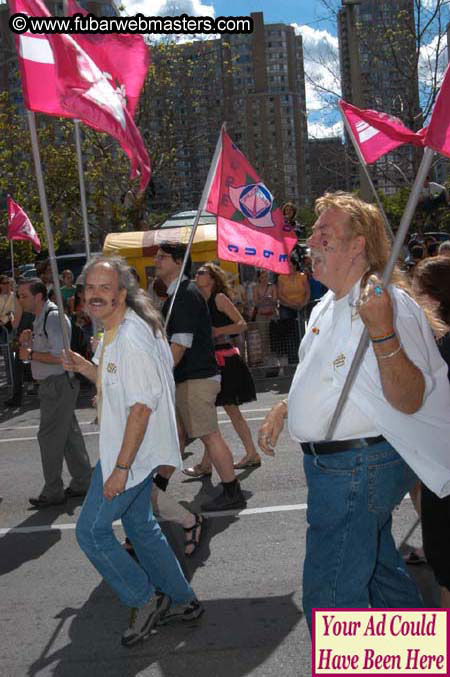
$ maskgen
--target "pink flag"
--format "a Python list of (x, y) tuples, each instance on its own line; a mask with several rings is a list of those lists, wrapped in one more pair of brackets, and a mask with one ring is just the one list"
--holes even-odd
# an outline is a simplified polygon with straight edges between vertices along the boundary
[(297, 241), (297, 237), (292, 227), (286, 224), (280, 208), (275, 207), (273, 196), (242, 153), (233, 143), (227, 133), (222, 131), (222, 147), (218, 165), (208, 198), (206, 210), (217, 215), (218, 258), (249, 264), (287, 275), (290, 271), (289, 255)]
[[(150, 49), (140, 34), (105, 34), (97, 33), (93, 34), (79, 33), (72, 36), (82, 49), (87, 53), (100, 69), (115, 89), (127, 98), (127, 107), (132, 117), (134, 117), (141, 90), (147, 74), (150, 63)], [(86, 17), (89, 13), (79, 6), (75, 0), (69, 0), (68, 9), (70, 15), (80, 13)]]
[(349, 125), (356, 141), (367, 164), (372, 163), (390, 151), (399, 146), (408, 143), (422, 147), (425, 130), (416, 133), (408, 129), (399, 119), (388, 114), (371, 110), (363, 110), (341, 100), (339, 106)]
[[(143, 191), (150, 180), (150, 160), (141, 136), (121, 97), (104, 76), (96, 65), (71, 36), (55, 33), (44, 36), (36, 43), (34, 35), (20, 34), (19, 53), (22, 69), (24, 95), (27, 107), (35, 111), (81, 119), (86, 124), (101, 132), (105, 132), (116, 138), (130, 158), (131, 164), (131, 179), (140, 175), (140, 186)], [(22, 12), (36, 17), (50, 16), (47, 10), (40, 0), (11, 0), (11, 12)], [(52, 95), (48, 104), (38, 91), (45, 74), (52, 80), (51, 87), (47, 82), (45, 88)], [(50, 64), (51, 68), (42, 68)], [(56, 100), (52, 98), (56, 92)]]
[(424, 145), (442, 154), (450, 157), (450, 66), (448, 66), (435, 103), (429, 124), (426, 131)]
[(36, 252), (39, 253), (41, 248), (41, 243), (36, 231), (31, 223), (29, 218), (20, 206), (8, 195), (8, 232), (7, 236), (9, 240), (30, 240)]

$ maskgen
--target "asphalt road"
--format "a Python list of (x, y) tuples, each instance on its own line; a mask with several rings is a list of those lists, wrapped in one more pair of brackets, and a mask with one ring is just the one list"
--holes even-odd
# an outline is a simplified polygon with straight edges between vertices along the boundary
[[(41, 488), (41, 464), (36, 436), (39, 417), (36, 396), (29, 395), (22, 410), (0, 414), (0, 677), (48, 676), (69, 677), (163, 676), (168, 677), (240, 677), (247, 674), (262, 677), (305, 677), (311, 673), (311, 645), (301, 606), (301, 572), (304, 555), (306, 522), (305, 517), (306, 489), (299, 451), (284, 432), (280, 440), (275, 459), (265, 458), (262, 469), (240, 471), (240, 478), (249, 503), (247, 509), (239, 514), (209, 517), (201, 547), (190, 561), (182, 556), (183, 535), (180, 528), (166, 523), (162, 525), (207, 613), (196, 625), (164, 627), (143, 644), (129, 650), (120, 646), (120, 637), (128, 622), (128, 613), (85, 558), (75, 541), (74, 530), (81, 502), (73, 499), (60, 509), (30, 510), (27, 498), (38, 494)], [(210, 481), (190, 480), (178, 472), (170, 482), (169, 491), (193, 509), (216, 491), (217, 475)], [(403, 551), (420, 544), (420, 528), (410, 500), (406, 499), (395, 513), (394, 534)], [(254, 435), (268, 409), (286, 391), (287, 383), (272, 382), (258, 397), (258, 401), (242, 407)], [(86, 393), (81, 397), (78, 415), (93, 465), (98, 452), (98, 428), (91, 423), (95, 415)], [(437, 592), (428, 567), (417, 567), (427, 606), (435, 606)], [(220, 410), (221, 429), (236, 457), (242, 456), (241, 446), (223, 410)], [(194, 454), (187, 462), (200, 459), (201, 446), (197, 441), (188, 448)], [(1, 389), (0, 399), (7, 398), (7, 390)], [(116, 534), (123, 536), (120, 526)]]

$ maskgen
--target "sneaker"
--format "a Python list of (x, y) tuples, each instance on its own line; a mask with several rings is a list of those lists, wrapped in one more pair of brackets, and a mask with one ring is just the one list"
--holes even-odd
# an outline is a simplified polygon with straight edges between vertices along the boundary
[(170, 607), (171, 603), (170, 597), (157, 591), (155, 594), (144, 607), (131, 609), (129, 626), (122, 636), (121, 643), (125, 646), (130, 647), (147, 638), (156, 624), (162, 619)]
[(228, 493), (224, 490), (220, 495), (209, 501), (201, 505), (201, 509), (206, 512), (230, 510), (245, 508), (247, 504), (244, 496), (241, 490), (239, 483), (236, 483), (233, 493)]
[(187, 622), (196, 620), (201, 617), (205, 610), (198, 600), (195, 598), (189, 602), (182, 603), (171, 607), (157, 623), (159, 625), (165, 625), (173, 622), (180, 621)]

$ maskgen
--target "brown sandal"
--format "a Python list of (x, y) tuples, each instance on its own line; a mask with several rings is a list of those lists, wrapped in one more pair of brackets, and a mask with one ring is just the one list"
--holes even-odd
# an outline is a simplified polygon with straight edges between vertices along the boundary
[[(205, 520), (202, 516), (198, 514), (194, 514), (195, 520), (194, 525), (188, 528), (184, 528), (184, 530), (187, 534), (191, 533), (191, 538), (185, 541), (184, 545), (185, 549), (185, 556), (190, 557), (194, 554), (198, 547), (200, 542), (203, 531), (204, 524)], [(192, 552), (186, 552), (186, 547), (193, 546)]]
[(206, 470), (202, 468), (201, 464), (197, 464), (193, 467), (184, 468), (182, 471), (187, 476), (195, 478), (208, 477), (212, 476), (212, 469)]

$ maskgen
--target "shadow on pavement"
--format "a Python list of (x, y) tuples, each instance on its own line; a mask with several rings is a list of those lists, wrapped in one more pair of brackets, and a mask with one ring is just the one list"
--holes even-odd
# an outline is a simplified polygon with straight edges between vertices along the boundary
[[(59, 622), (38, 660), (31, 665), (27, 673), (31, 677), (51, 673), (53, 677), (73, 677), (103, 675), (110, 677), (143, 675), (147, 669), (156, 666), (150, 673), (172, 677), (185, 674), (194, 676), (238, 677), (250, 674), (270, 656), (298, 624), (302, 616), (291, 595), (248, 598), (206, 600), (203, 618), (193, 624), (180, 624), (158, 628), (147, 641), (131, 649), (122, 648), (120, 638), (128, 622), (126, 609), (120, 606), (105, 584), (101, 582), (81, 609), (65, 608), (57, 617)], [(52, 651), (54, 641), (68, 635), (68, 642), (65, 647)]]
[(74, 516), (74, 507), (80, 506), (81, 499), (69, 499), (65, 505), (39, 510), (30, 510), (30, 516), (13, 528), (30, 529), (24, 533), (7, 532), (0, 540), (0, 576), (12, 572), (27, 562), (39, 558), (49, 549), (62, 539), (60, 529), (33, 532), (34, 528), (50, 525), (62, 515)]

